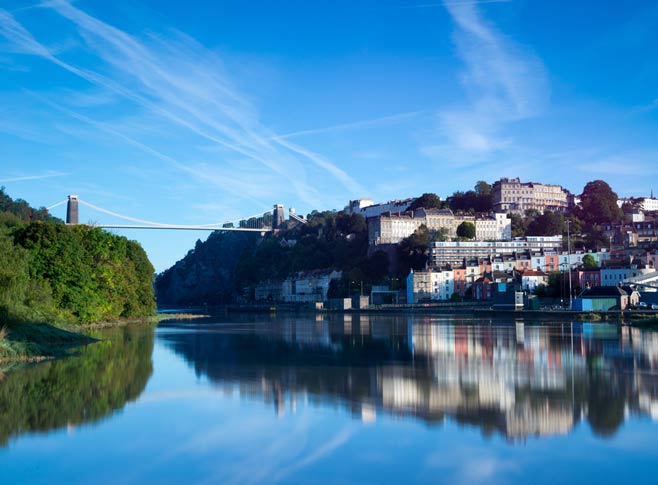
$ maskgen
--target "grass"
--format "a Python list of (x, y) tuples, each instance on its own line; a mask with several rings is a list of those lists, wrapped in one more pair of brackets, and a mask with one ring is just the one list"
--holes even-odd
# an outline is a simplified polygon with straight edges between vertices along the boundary
[(90, 337), (47, 324), (25, 323), (15, 323), (4, 325), (0, 331), (0, 361), (35, 361), (67, 355), (73, 347), (90, 343), (97, 340)]

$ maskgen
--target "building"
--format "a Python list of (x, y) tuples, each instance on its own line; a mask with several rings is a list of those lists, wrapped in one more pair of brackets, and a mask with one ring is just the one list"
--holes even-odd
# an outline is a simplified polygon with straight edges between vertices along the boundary
[(349, 214), (359, 214), (366, 218), (377, 217), (387, 212), (394, 213), (405, 213), (411, 205), (416, 200), (414, 197), (402, 200), (394, 200), (375, 204), (372, 199), (366, 199), (350, 200), (347, 209)]
[(476, 219), (475, 223), (476, 235), (475, 239), (479, 241), (485, 241), (508, 240), (512, 239), (511, 226), (511, 220), (506, 213), (497, 212), (488, 217)]
[(413, 304), (429, 300), (449, 300), (454, 292), (454, 276), (452, 270), (431, 269), (424, 271), (411, 271), (407, 278), (407, 303)]
[(521, 274), (521, 289), (527, 291), (531, 292), (535, 290), (541, 285), (547, 285), (548, 281), (547, 275), (541, 271), (538, 271), (529, 269), (525, 271)]
[(328, 269), (326, 270), (318, 270), (298, 272), (281, 281), (268, 281), (259, 283), (256, 287), (254, 293), (255, 300), (260, 301), (278, 301), (290, 303), (308, 303), (323, 302), (328, 300), (328, 293), (332, 281), (340, 279), (343, 276), (341, 271)]
[(494, 209), (498, 212), (511, 212), (520, 214), (524, 214), (526, 210), (535, 210), (542, 213), (548, 210), (563, 213), (568, 211), (569, 207), (570, 195), (569, 191), (558, 185), (553, 185), (530, 182), (521, 182), (519, 178), (502, 178), (493, 184)]
[(611, 286), (616, 286), (623, 282), (627, 281), (630, 278), (637, 278), (654, 272), (655, 270), (649, 267), (639, 268), (633, 265), (629, 267), (605, 267), (600, 270), (600, 283), (602, 287)]
[(488, 300), (492, 299), (493, 295), (493, 286), (494, 284), (492, 280), (485, 276), (479, 278), (473, 283), (472, 288), (472, 294), (474, 300)]
[(620, 310), (625, 310), (629, 305), (629, 295), (625, 290), (618, 286), (600, 286), (583, 290), (579, 298), (575, 299), (573, 303), (573, 309), (580, 311), (597, 311)]
[[(497, 255), (512, 255), (523, 252), (559, 251), (562, 246), (562, 236), (542, 236), (517, 238), (510, 241), (455, 241), (433, 242), (431, 248), (430, 262), (432, 266), (459, 265), (465, 260), (488, 258), (492, 258)], [(505, 270), (500, 266), (497, 270)]]
[(651, 197), (629, 198), (622, 198), (617, 201), (617, 205), (621, 208), (625, 203), (631, 204), (636, 208), (642, 211), (651, 212), (658, 211), (658, 198), (654, 198), (652, 193)]
[(397, 244), (405, 238), (410, 236), (423, 225), (430, 231), (435, 233), (443, 230), (447, 238), (457, 238), (457, 228), (464, 222), (470, 222), (475, 225), (476, 235), (476, 240), (506, 240), (511, 239), (511, 220), (505, 213), (495, 213), (478, 217), (467, 215), (456, 215), (449, 209), (427, 209), (421, 208), (415, 211), (401, 212), (387, 212), (367, 219), (369, 238), (369, 245), (390, 244)]

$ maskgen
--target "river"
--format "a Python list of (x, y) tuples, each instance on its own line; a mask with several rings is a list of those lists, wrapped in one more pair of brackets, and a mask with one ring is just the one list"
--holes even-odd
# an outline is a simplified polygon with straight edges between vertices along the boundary
[(658, 451), (658, 332), (602, 323), (558, 322), (539, 325), (527, 320), (483, 320), (453, 316), (333, 315), (234, 315), (204, 320), (162, 323), (157, 327), (127, 327), (98, 332), (101, 341), (83, 348), (70, 358), (0, 371), (0, 466), (2, 483), (365, 483), (510, 483), (615, 482), (654, 483)]

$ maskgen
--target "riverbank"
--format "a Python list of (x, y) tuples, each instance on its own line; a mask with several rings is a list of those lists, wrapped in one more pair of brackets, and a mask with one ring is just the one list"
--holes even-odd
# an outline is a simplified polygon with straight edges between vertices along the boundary
[(210, 315), (193, 313), (159, 313), (153, 316), (129, 319), (120, 319), (83, 325), (72, 325), (58, 326), (42, 323), (8, 323), (0, 328), (0, 363), (13, 362), (36, 362), (69, 355), (72, 349), (99, 341), (86, 333), (101, 329), (134, 325), (156, 325), (162, 321), (175, 320), (190, 320), (208, 318)]
[(94, 342), (98, 340), (82, 333), (68, 330), (47, 324), (25, 323), (8, 323), (0, 329), (0, 362), (18, 361), (23, 362), (34, 362), (64, 356), (73, 348)]

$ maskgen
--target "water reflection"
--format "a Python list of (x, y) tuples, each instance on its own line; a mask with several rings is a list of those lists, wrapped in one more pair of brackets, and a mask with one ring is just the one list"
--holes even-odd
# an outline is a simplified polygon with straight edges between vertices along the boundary
[(135, 399), (142, 393), (153, 371), (151, 358), (154, 340), (153, 328), (123, 328), (104, 331), (96, 335), (101, 341), (80, 349), (80, 356), (32, 365), (2, 373), (0, 381), (0, 446), (6, 446), (9, 440), (30, 432), (46, 432), (101, 420)]
[(499, 433), (511, 441), (524, 440), (528, 437), (567, 434), (581, 421), (587, 421), (598, 436), (612, 436), (629, 415), (646, 415), (658, 420), (658, 334), (650, 331), (604, 324), (562, 323), (538, 326), (527, 322), (499, 322), (450, 318), (350, 315), (288, 318), (249, 317), (206, 324), (171, 324), (161, 327), (159, 335), (163, 342), (193, 365), (196, 373), (229, 390), (237, 387), (241, 396), (263, 399), (274, 406), (276, 414), (283, 414), (301, 399), (324, 405), (341, 405), (365, 421), (376, 420), (378, 413), (417, 418), (431, 424), (440, 424), (447, 418), (466, 424), (478, 426), (484, 434)]

